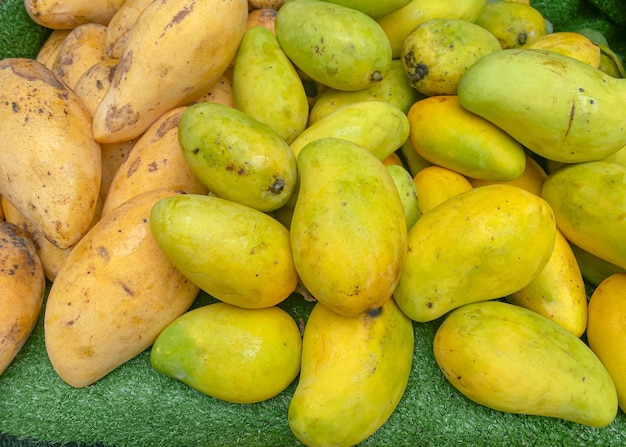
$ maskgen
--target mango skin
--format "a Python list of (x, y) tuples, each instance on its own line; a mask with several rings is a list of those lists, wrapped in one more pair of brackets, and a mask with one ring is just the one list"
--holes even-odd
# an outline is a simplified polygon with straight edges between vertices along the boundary
[(434, 340), (434, 352), (436, 360), (447, 380), (468, 398), (482, 405), (501, 411), (559, 418), (594, 427), (605, 427), (614, 420), (618, 409), (616, 388), (608, 372), (598, 358), (582, 340), (552, 321), (532, 311), (515, 305), (497, 301), (487, 301), (466, 305), (450, 313), (437, 330)]
[(292, 256), (288, 230), (270, 216), (247, 206), (213, 196), (186, 194), (164, 199), (156, 203), (151, 212), (151, 229), (157, 244), (172, 263), (188, 278), (213, 297), (224, 302), (246, 308), (263, 308), (275, 305), (287, 298), (297, 287), (297, 275)]
[(613, 380), (617, 391), (619, 406), (622, 410), (626, 409), (626, 329), (626, 310), (624, 292), (626, 285), (626, 272), (612, 274), (607, 277), (596, 287), (589, 300), (587, 330), (587, 340), (590, 347), (607, 369)]
[(402, 396), (407, 385), (413, 357), (414, 335), (412, 323), (399, 309), (393, 299), (389, 299), (379, 308), (355, 317), (340, 316), (318, 301), (311, 312), (304, 330), (300, 379), (288, 408), (288, 417), (290, 428), (297, 438), (308, 446), (353, 446), (365, 439), (385, 423), (396, 407)]
[(410, 124), (406, 115), (399, 109), (390, 103), (383, 101), (360, 101), (339, 107), (330, 114), (310, 125), (289, 145), (296, 158), (305, 145), (319, 138), (340, 138), (350, 141), (368, 149), (381, 161), (397, 150), (408, 138), (410, 130)]
[(369, 0), (330, 0), (330, 2), (360, 11), (373, 18), (377, 18), (386, 15), (407, 5), (412, 0), (379, 0), (374, 2)]
[(239, 403), (256, 403), (272, 398), (284, 390), (296, 377), (300, 371), (302, 340), (298, 326), (293, 318), (281, 308), (273, 307), (262, 309), (245, 309), (225, 303), (218, 302), (194, 309), (184, 314), (171, 323), (159, 334), (151, 350), (150, 361), (154, 369), (168, 376), (181, 381), (205, 394), (225, 401)]
[(350, 91), (364, 89), (380, 81), (389, 71), (392, 58), (390, 43), (380, 26), (370, 17), (359, 11), (324, 1), (312, 0), (300, 0), (285, 3), (278, 11), (275, 22), (275, 32), (280, 45), (293, 63), (312, 79), (328, 87)]
[(248, 30), (244, 35), (238, 50), (233, 71), (233, 97), (235, 107), (257, 120), (267, 125), (278, 133), (287, 143), (291, 143), (305, 128), (308, 120), (309, 106), (308, 99), (302, 82), (292, 63), (285, 54), (271, 30), (261, 26), (255, 26)]
[(298, 167), (300, 175), (300, 188), (291, 220), (290, 231), (291, 246), (295, 265), (302, 283), (315, 298), (337, 313), (348, 316), (353, 316), (379, 307), (390, 298), (399, 278), (406, 254), (407, 226), (402, 203), (394, 181), (381, 161), (365, 148), (343, 139), (323, 138), (311, 142), (302, 149), (298, 157)]
[(547, 264), (538, 276), (525, 287), (508, 296), (507, 301), (534, 311), (550, 319), (571, 332), (577, 337), (581, 337), (585, 331), (587, 323), (587, 298), (584, 280), (575, 256), (566, 238), (557, 230), (553, 252)]
[(466, 177), (459, 173), (450, 169), (435, 165), (431, 165), (419, 171), (413, 178), (413, 180), (418, 198), (418, 204), (421, 214), (425, 213), (451, 197), (463, 192), (471, 190), (473, 187)]
[(179, 141), (185, 158), (195, 176), (215, 195), (263, 211), (271, 211), (280, 207), (288, 201), (296, 185), (297, 174), (295, 158), (287, 142), (268, 126), (258, 121), (241, 111), (218, 103), (205, 102), (189, 106), (182, 115), (179, 122)]
[(413, 104), (407, 115), (410, 125), (410, 141), (418, 154), (432, 163), (455, 171), (468, 177), (498, 181), (508, 181), (517, 178), (524, 172), (526, 161), (524, 150), (521, 144), (487, 120), (464, 109), (455, 95), (434, 96), (420, 100)]
[(517, 49), (507, 49), (492, 53), (480, 59), (468, 70), (459, 83), (458, 94), (461, 105), (470, 111), (490, 121), (513, 137), (528, 149), (545, 158), (559, 162), (570, 163), (598, 160), (615, 153), (626, 144), (626, 126), (624, 122), (623, 108), (626, 83), (623, 79), (615, 78), (578, 60), (547, 50)]
[(394, 293), (398, 305), (413, 321), (424, 322), (437, 319), (447, 312), (468, 303), (500, 298), (516, 291), (530, 283), (546, 265), (553, 250), (556, 228), (553, 214), (549, 206), (543, 199), (518, 187), (507, 185), (486, 185), (455, 195), (429, 211), (425, 212), (408, 232), (408, 250), (405, 265)]
[(550, 174), (543, 185), (542, 196), (550, 205), (554, 212), (557, 226), (569, 241), (592, 254), (621, 268), (626, 268), (626, 241), (623, 236), (626, 232), (626, 222), (623, 217), (626, 212), (626, 191), (623, 187), (626, 183), (626, 167), (613, 163), (602, 161), (566, 165)]

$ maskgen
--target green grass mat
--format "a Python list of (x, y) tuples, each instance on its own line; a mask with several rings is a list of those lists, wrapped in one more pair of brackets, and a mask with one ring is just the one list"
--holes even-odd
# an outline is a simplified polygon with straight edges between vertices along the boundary
[[(286, 390), (275, 398), (256, 404), (232, 404), (208, 397), (179, 382), (162, 375), (150, 367), (149, 349), (92, 385), (78, 390), (66, 385), (55, 373), (47, 357), (44, 344), (42, 315), (33, 335), (0, 379), (0, 445), (61, 446), (214, 446), (285, 447), (301, 445), (291, 433), (287, 421), (287, 408), (297, 380)], [(626, 419), (622, 411), (610, 426), (598, 429), (552, 418), (502, 413), (473, 403), (456, 391), (440, 373), (432, 352), (432, 342), (439, 320), (428, 324), (415, 323), (415, 351), (408, 389), (387, 423), (360, 445), (365, 446), (425, 446), (596, 446), (609, 447), (626, 445)], [(312, 304), (295, 295), (280, 305), (295, 318), (306, 320)], [(200, 295), (193, 306), (203, 305), (213, 301), (205, 295)]]

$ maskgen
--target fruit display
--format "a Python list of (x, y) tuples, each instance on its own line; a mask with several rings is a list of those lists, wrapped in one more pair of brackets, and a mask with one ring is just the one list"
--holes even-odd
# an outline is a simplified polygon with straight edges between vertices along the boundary
[(551, 10), (544, 2), (520, 0), (387, 0), (376, 2), (353, 0), (132, 0), (107, 2), (10, 0), (0, 4), (0, 30), (4, 12), (17, 10), (38, 40), (28, 48), (11, 48), (0, 39), (0, 399), (0, 444), (115, 446), (416, 446), (581, 445), (621, 446), (626, 442), (626, 323), (620, 300), (626, 299), (626, 76), (621, 59), (626, 47), (616, 30), (626, 26), (619, 13), (562, 23), (566, 0)]

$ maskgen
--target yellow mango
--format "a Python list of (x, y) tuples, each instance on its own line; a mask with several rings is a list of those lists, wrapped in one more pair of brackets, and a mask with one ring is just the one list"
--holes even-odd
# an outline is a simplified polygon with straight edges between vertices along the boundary
[(380, 307), (354, 317), (341, 316), (320, 303), (316, 303), (306, 323), (303, 339), (301, 373), (296, 389), (289, 404), (288, 417), (290, 427), (295, 436), (306, 445), (313, 446), (329, 445), (350, 447), (357, 444), (368, 437), (387, 421), (399, 402), (407, 385), (413, 357), (414, 334), (411, 322), (399, 309), (393, 299), (389, 299)]
[(465, 176), (482, 179), (506, 181), (515, 179), (525, 171), (526, 157), (522, 145), (489, 121), (463, 108), (454, 94), (445, 96), (434, 96), (417, 101), (410, 109), (407, 116), (410, 124), (409, 139), (419, 155), (432, 163), (455, 171)]
[(626, 221), (623, 217), (626, 213), (626, 167), (618, 164), (602, 161), (572, 164), (559, 169), (549, 175), (543, 186), (542, 196), (550, 205), (554, 212), (558, 228), (569, 241), (590, 253), (622, 268), (626, 268)]
[(410, 127), (408, 118), (402, 111), (390, 103), (383, 101), (360, 101), (341, 107), (307, 127), (290, 145), (293, 154), (297, 157), (303, 147), (312, 141), (322, 138), (338, 138), (353, 142), (371, 151), (378, 159), (382, 161), (394, 152), (405, 142), (409, 135)]
[(126, 202), (100, 220), (74, 247), (59, 271), (48, 295), (44, 319), (45, 345), (51, 364), (61, 379), (71, 386), (79, 388), (92, 384), (151, 346), (158, 335), (168, 324), (188, 310), (198, 294), (198, 288), (179, 272), (160, 249), (151, 233), (150, 224), (150, 211), (157, 201), (176, 193), (165, 188), (146, 192)]
[(457, 194), (421, 216), (408, 232), (408, 253), (394, 296), (401, 309), (412, 319), (419, 322), (431, 321), (464, 304), (503, 297), (526, 286), (543, 270), (553, 251), (556, 228), (553, 214), (548, 204), (541, 198), (518, 187), (507, 185), (487, 185)]
[(472, 178), (468, 178), (468, 180), (474, 188), (475, 187), (496, 183), (506, 183), (523, 188), (528, 191), (540, 196), (544, 182), (547, 177), (547, 173), (535, 159), (527, 154), (525, 156), (526, 161), (524, 171), (517, 177), (508, 181), (500, 181)]
[(94, 139), (91, 130), (91, 116), (78, 96), (55, 76), (52, 71), (33, 59), (21, 58), (8, 58), (0, 61), (0, 155), (0, 193), (15, 205), (33, 225), (38, 230), (55, 245), (63, 249), (75, 244), (89, 229), (95, 216), (101, 177), (101, 147)]
[(299, 328), (295, 321), (286, 311), (274, 306), (262, 309), (246, 309), (226, 303), (219, 302), (200, 307), (187, 312), (168, 325), (156, 339), (150, 353), (150, 363), (157, 371), (182, 382), (203, 393), (221, 400), (238, 403), (256, 403), (272, 398), (289, 386), (300, 372), (302, 339)]
[(418, 199), (418, 205), (421, 213), (427, 212), (446, 200), (458, 194), (472, 189), (471, 183), (462, 175), (455, 171), (442, 167), (433, 165), (420, 170), (413, 178)]
[(125, 0), (112, 17), (107, 26), (104, 42), (106, 54), (111, 58), (118, 59), (121, 55), (127, 39), (128, 34), (145, 8), (150, 4), (152, 0)]
[(576, 258), (566, 238), (557, 229), (553, 252), (548, 262), (539, 275), (523, 288), (507, 296), (507, 301), (534, 311), (550, 319), (579, 337), (583, 336), (587, 323), (587, 298), (584, 280)]
[(617, 391), (619, 406), (623, 412), (626, 408), (626, 297), (624, 293), (626, 289), (626, 272), (612, 274), (602, 281), (595, 289), (590, 298), (588, 307), (587, 340), (589, 346), (607, 369), (613, 380)]
[(377, 19), (377, 23), (381, 26), (391, 43), (392, 49), (392, 56), (395, 60), (400, 57), (404, 41), (412, 30), (421, 23), (432, 18), (456, 18), (470, 22), (474, 22), (481, 13), (488, 0), (449, 0), (443, 1), (421, 0), (413, 0), (405, 6), (399, 9)]
[(45, 27), (53, 29), (73, 29), (83, 24), (92, 23), (107, 25), (120, 7), (122, 6), (125, 0), (96, 0), (88, 2), (81, 0), (65, 0), (61, 2), (53, 0), (25, 0), (24, 4), (26, 11), (33, 21)]
[(180, 119), (186, 108), (185, 106), (173, 109), (162, 116), (143, 134), (134, 143), (125, 160), (120, 164), (111, 181), (102, 210), (103, 216), (131, 198), (151, 189), (167, 188), (173, 190), (194, 194), (205, 194), (209, 191), (197, 178), (191, 170), (185, 159), (178, 140), (178, 127)]
[(26, 342), (37, 322), (42, 306), (45, 287), (45, 277), (41, 261), (38, 255), (35, 244), (31, 236), (15, 224), (0, 220), (0, 376), (4, 372)]
[(450, 313), (437, 330), (434, 340), (434, 352), (437, 363), (448, 381), (463, 394), (475, 402), (500, 411), (558, 418), (593, 427), (605, 427), (615, 419), (618, 410), (616, 389), (610, 375), (599, 359), (583, 341), (564, 328), (533, 311), (503, 302), (489, 301), (466, 305)]
[(296, 288), (298, 280), (290, 245), (288, 230), (273, 218), (262, 212), (247, 206), (213, 196), (193, 194), (175, 196), (159, 201), (151, 211), (151, 229), (157, 244), (175, 266), (202, 289), (212, 296), (224, 302), (246, 308), (263, 308), (275, 305), (287, 298)]
[(72, 30), (73, 29), (53, 29), (50, 34), (41, 47), (35, 58), (35, 60), (50, 69), (51, 69), (62, 44)]
[(93, 116), (93, 136), (99, 143), (111, 143), (130, 140), (139, 136), (164, 113), (175, 107), (188, 104), (218, 81), (232, 61), (244, 33), (248, 13), (246, 0), (208, 0), (201, 2), (190, 0), (170, 0), (150, 3), (139, 16), (129, 33), (111, 84)]
[(522, 45), (522, 48), (531, 49), (541, 49), (553, 51), (575, 58), (595, 68), (599, 68), (601, 52), (600, 48), (584, 35), (577, 32), (567, 32), (563, 31), (543, 35), (535, 38)]
[(394, 182), (383, 163), (365, 148), (346, 140), (323, 137), (308, 144), (300, 152), (297, 159), (300, 178), (300, 187), (291, 222), (290, 235), (294, 260), (301, 282), (316, 299), (332, 310), (343, 315), (352, 316), (380, 307), (391, 295), (397, 283), (405, 260), (407, 225), (401, 200)]
[(385, 165), (387, 170), (391, 176), (397, 188), (403, 207), (408, 230), (418, 219), (421, 213), (420, 212), (416, 188), (411, 174), (402, 165), (392, 164), (390, 165)]
[(505, 1), (499, 1), (489, 1), (478, 18), (475, 23), (484, 28), (497, 38), (503, 49), (512, 48), (518, 48), (531, 41), (547, 34), (547, 26), (544, 18), (540, 12), (528, 3)]

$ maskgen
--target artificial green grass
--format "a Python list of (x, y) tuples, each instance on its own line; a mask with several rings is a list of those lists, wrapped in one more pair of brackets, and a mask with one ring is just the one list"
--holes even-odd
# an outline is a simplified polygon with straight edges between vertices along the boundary
[[(42, 313), (40, 320), (28, 342), (0, 379), (0, 445), (89, 447), (112, 446), (175, 446), (179, 447), (214, 446), (287, 447), (301, 445), (290, 431), (287, 420), (287, 410), (297, 379), (284, 392), (272, 399), (254, 404), (234, 404), (214, 399), (157, 372), (150, 366), (148, 350), (115, 370), (94, 384), (80, 389), (71, 388), (57, 376), (48, 360), (44, 345)], [(380, 429), (359, 445), (372, 447), (485, 446), (591, 446), (614, 447), (626, 445), (626, 417), (621, 411), (609, 427), (593, 428), (554, 418), (504, 413), (475, 404), (455, 390), (439, 371), (432, 350), (432, 341), (440, 320), (429, 323), (415, 323), (415, 350), (408, 388), (394, 413)], [(296, 294), (280, 305), (297, 320), (305, 322), (312, 305)], [(194, 307), (215, 301), (202, 293), (195, 302)]]

